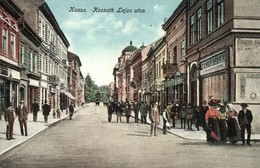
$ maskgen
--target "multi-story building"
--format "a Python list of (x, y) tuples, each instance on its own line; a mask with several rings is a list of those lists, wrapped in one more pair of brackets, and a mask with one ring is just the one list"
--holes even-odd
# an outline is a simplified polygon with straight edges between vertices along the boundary
[(186, 0), (183, 0), (179, 5), (168, 20), (164, 23), (162, 27), (166, 34), (167, 55), (167, 59), (165, 63), (162, 67), (163, 68), (163, 72), (165, 79), (165, 92), (166, 96), (165, 99), (167, 104), (173, 100), (182, 103), (187, 103), (186, 100), (187, 95), (186, 90), (186, 65), (185, 61), (186, 47)]
[(142, 54), (141, 56), (142, 51), (145, 47), (143, 44), (141, 47), (133, 52), (132, 57), (131, 63), (133, 67), (133, 76), (131, 84), (131, 86), (134, 90), (133, 100), (136, 101), (141, 101), (142, 92), (141, 88), (142, 76)]
[[(122, 50), (122, 54), (118, 59), (118, 71), (117, 75), (118, 79), (118, 100), (121, 101), (125, 101), (125, 100), (130, 98), (130, 84), (132, 80), (131, 81), (133, 74), (132, 64), (131, 66), (132, 53), (137, 49), (136, 47), (132, 45), (132, 41), (130, 41), (130, 45), (126, 47)], [(133, 96), (131, 97), (132, 99), (133, 97)]]
[[(160, 104), (160, 107), (163, 108), (165, 104), (164, 86), (164, 82), (165, 78), (164, 79), (162, 65), (164, 65), (165, 64), (167, 59), (166, 48), (166, 36), (163, 36), (158, 43), (154, 49), (155, 65), (154, 70), (155, 68), (155, 87), (157, 95), (156, 101)], [(160, 110), (161, 111), (163, 109), (160, 109)]]
[(20, 98), (22, 101), (23, 99), (26, 104), (28, 104), (29, 111), (31, 111), (31, 106), (30, 106), (34, 101), (34, 99), (39, 102), (40, 100), (40, 78), (41, 80), (40, 68), (39, 51), (38, 49), (41, 45), (41, 40), (39, 36), (33, 31), (25, 21), (21, 20), (20, 23), (20, 43), (19, 64), (22, 69), (21, 73), (20, 88), (19, 92)]
[[(28, 93), (32, 95), (37, 95), (34, 97), (39, 97), (40, 101), (40, 107), (46, 99), (51, 106), (54, 110), (62, 107), (61, 99), (62, 99), (68, 95), (64, 95), (64, 92), (67, 88), (67, 52), (69, 45), (69, 43), (59, 26), (54, 16), (46, 3), (42, 0), (36, 0), (32, 2), (24, 0), (12, 0), (24, 13), (23, 18), (31, 29), (39, 36), (42, 42), (39, 51), (38, 56), (32, 53), (32, 58), (34, 58), (35, 64), (32, 63), (32, 68), (38, 69), (33, 74), (32, 82), (34, 86), (29, 89)], [(40, 78), (36, 78), (40, 81), (39, 83), (39, 87), (36, 86), (35, 76), (38, 72), (40, 74)], [(28, 101), (31, 103), (31, 100)]]
[[(244, 102), (248, 103), (252, 107), (260, 104), (260, 90), (258, 87), (260, 80), (259, 76), (260, 68), (259, 50), (260, 38), (260, 14), (256, 12), (259, 8), (258, 2), (254, 1), (249, 1), (245, 3), (241, 0), (232, 1), (224, 0), (210, 0), (194, 1), (189, 0), (187, 20), (188, 39), (187, 58), (188, 66), (187, 70), (188, 74), (189, 94), (189, 100), (198, 102), (195, 104), (199, 105), (204, 100), (208, 101), (212, 97), (225, 101), (231, 102), (238, 105)], [(196, 78), (197, 84), (193, 84), (193, 78)], [(194, 97), (199, 97), (195, 101)]]
[(83, 97), (81, 97), (84, 90), (82, 90), (84, 80), (80, 70), (80, 68), (82, 65), (80, 59), (77, 55), (73, 53), (68, 51), (68, 60), (69, 64), (68, 75), (68, 93), (67, 93), (71, 100), (70, 99), (68, 103), (71, 103), (72, 99), (76, 106), (77, 106), (81, 105), (83, 101)]
[(153, 94), (152, 91), (152, 85), (154, 80), (153, 76), (154, 76), (153, 70), (154, 66), (153, 58), (149, 53), (151, 49), (152, 51), (153, 44), (150, 44), (144, 48), (143, 49), (141, 52), (142, 60), (142, 66), (141, 64), (142, 70), (142, 76), (141, 87), (142, 99), (143, 101), (147, 101), (149, 104), (152, 99)]
[(21, 79), (20, 73), (22, 69), (19, 65), (19, 20), (23, 14), (21, 10), (14, 4), (10, 1), (2, 0), (4, 1), (0, 1), (0, 59), (0, 119), (2, 115), (9, 102), (12, 102), (14, 107), (17, 107), (19, 100), (19, 83)]

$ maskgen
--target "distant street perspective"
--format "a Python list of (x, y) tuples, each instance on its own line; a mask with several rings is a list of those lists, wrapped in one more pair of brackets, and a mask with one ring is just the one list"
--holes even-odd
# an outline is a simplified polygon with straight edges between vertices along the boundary
[[(183, 137), (176, 136), (168, 131), (166, 135), (163, 134), (161, 129), (157, 129), (157, 136), (150, 136), (150, 124), (136, 123), (134, 118), (130, 117), (128, 124), (125, 116), (122, 116), (121, 123), (116, 121), (116, 115), (112, 114), (111, 122), (108, 122), (108, 118), (107, 107), (102, 105), (98, 106), (92, 103), (77, 111), (73, 116), (72, 120), (67, 118), (50, 127), (24, 143), (0, 156), (0, 168), (22, 167), (26, 168), (35, 167), (107, 167), (162, 167), (239, 167), (243, 168), (246, 167), (254, 168), (259, 167), (259, 161), (260, 147), (259, 142), (253, 143), (251, 147), (238, 144), (225, 144), (221, 145), (209, 144), (204, 140), (188, 140)], [(196, 134), (196, 130), (190, 132)], [(183, 131), (189, 132), (188, 129)]]

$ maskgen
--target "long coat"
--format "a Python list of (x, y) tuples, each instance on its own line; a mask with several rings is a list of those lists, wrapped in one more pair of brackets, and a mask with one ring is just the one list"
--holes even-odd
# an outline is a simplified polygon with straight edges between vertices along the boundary
[(27, 120), (28, 116), (28, 110), (26, 106), (24, 104), (23, 107), (19, 106), (16, 112), (16, 113), (18, 116), (18, 120), (20, 121)]
[(5, 112), (4, 117), (6, 122), (12, 123), (13, 121), (14, 123), (14, 115), (13, 110), (12, 110), (8, 108), (5, 110)]
[(247, 109), (245, 114), (243, 110), (240, 110), (238, 116), (238, 120), (240, 125), (250, 125), (253, 119), (252, 112), (251, 111)]
[(148, 106), (146, 104), (142, 104), (140, 108), (141, 117), (142, 116), (147, 116), (148, 110)]
[(151, 108), (149, 116), (150, 116), (150, 120), (153, 122), (159, 122), (160, 118), (159, 111), (158, 107), (153, 107), (155, 108)]
[(42, 107), (43, 111), (43, 115), (46, 116), (48, 116), (50, 112), (51, 108), (50, 109), (50, 105), (46, 104), (45, 103)]

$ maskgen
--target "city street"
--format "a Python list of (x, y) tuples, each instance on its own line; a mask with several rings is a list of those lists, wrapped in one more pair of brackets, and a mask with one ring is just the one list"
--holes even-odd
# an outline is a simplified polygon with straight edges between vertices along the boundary
[(247, 146), (235, 145), (225, 144), (227, 145), (210, 145), (202, 140), (187, 140), (171, 134), (163, 135), (162, 130), (158, 129), (158, 137), (150, 137), (150, 125), (146, 124), (134, 123), (134, 119), (130, 117), (130, 123), (127, 124), (124, 115), (122, 118), (122, 123), (116, 123), (116, 116), (113, 114), (112, 123), (107, 123), (107, 113), (106, 109), (103, 105), (97, 107), (91, 104), (80, 110), (73, 116), (73, 120), (65, 119), (51, 126), (24, 143), (0, 156), (0, 168), (13, 168), (44, 167), (48, 168), (53, 167), (109, 167), (113, 168), (138, 167), (179, 167), (183, 168), (188, 167), (223, 167), (254, 168), (259, 167), (260, 162), (258, 156), (260, 153), (260, 147), (259, 143), (252, 143), (251, 147)]

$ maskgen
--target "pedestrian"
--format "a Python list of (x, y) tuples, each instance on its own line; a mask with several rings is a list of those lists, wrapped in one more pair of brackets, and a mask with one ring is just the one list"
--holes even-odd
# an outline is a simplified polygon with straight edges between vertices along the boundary
[(6, 136), (7, 140), (16, 139), (13, 136), (13, 132), (14, 118), (14, 114), (12, 104), (12, 102), (10, 102), (8, 106), (8, 108), (6, 108), (4, 116), (5, 117), (6, 127)]
[(240, 110), (238, 115), (238, 119), (241, 129), (241, 133), (242, 145), (245, 145), (245, 129), (247, 132), (247, 145), (251, 146), (250, 142), (251, 132), (251, 124), (253, 120), (253, 116), (251, 110), (247, 109), (248, 105), (249, 104), (243, 103), (241, 104), (242, 110)]
[(189, 130), (192, 130), (193, 114), (194, 116), (193, 108), (191, 103), (188, 103), (187, 110), (187, 119), (186, 117), (187, 121), (187, 125)]
[(70, 120), (72, 120), (72, 118), (74, 111), (74, 103), (72, 101), (69, 107)]
[(143, 103), (145, 102), (141, 102), (140, 110), (141, 116), (141, 122), (142, 124), (147, 123), (147, 119), (146, 119), (148, 111), (148, 109), (147, 102)]
[(48, 117), (51, 110), (50, 106), (51, 105), (47, 104), (47, 100), (45, 100), (45, 103), (42, 107), (42, 109), (44, 117), (44, 122), (47, 123), (48, 121)]
[(127, 100), (126, 101), (125, 106), (126, 104), (125, 110), (125, 114), (127, 123), (129, 123), (129, 119), (131, 114), (131, 110), (132, 110), (130, 102)]
[(181, 124), (181, 129), (185, 129), (186, 126), (187, 112), (186, 104), (184, 104), (183, 103), (182, 108), (180, 112)]
[(202, 124), (202, 115), (199, 110), (199, 108), (197, 105), (194, 110), (195, 125), (195, 126), (197, 129), (198, 132), (199, 130), (199, 128)]
[(167, 126), (169, 129), (170, 125), (169, 122), (169, 118), (172, 106), (169, 104), (165, 109), (164, 107), (163, 114), (163, 134), (167, 134), (166, 133)]
[(21, 135), (24, 136), (22, 135), (28, 136), (27, 127), (28, 111), (28, 110), (22, 99), (20, 102), (20, 104), (17, 109), (16, 114), (18, 117), (18, 119), (20, 126)]
[(172, 106), (170, 118), (172, 119), (172, 128), (175, 128), (175, 120), (178, 114), (178, 108), (176, 102), (175, 104), (173, 100), (172, 102)]
[(37, 115), (39, 110), (39, 106), (35, 98), (34, 101), (32, 105), (33, 119), (34, 122), (37, 122)]
[(58, 108), (56, 114), (57, 112), (57, 118), (60, 119), (61, 115), (61, 110), (59, 109)]
[(117, 102), (117, 114), (116, 112), (117, 118), (117, 124), (120, 120), (121, 123), (121, 116), (123, 112), (122, 103), (123, 102), (119, 103), (121, 102)]
[(156, 134), (157, 130), (157, 126), (160, 120), (159, 110), (158, 107), (158, 103), (151, 103), (151, 109), (149, 113), (150, 121), (151, 121), (151, 125), (150, 136), (155, 135), (153, 136), (157, 136)]
[(240, 127), (239, 125), (237, 116), (238, 114), (234, 109), (233, 105), (231, 104), (227, 104), (227, 110), (228, 108), (227, 115), (228, 118), (227, 123), (227, 135), (230, 143), (235, 144), (239, 140), (241, 136), (241, 132)]
[(226, 120), (227, 118), (227, 114), (226, 107), (222, 104), (221, 104), (219, 109), (218, 118), (218, 122), (220, 133), (220, 142), (225, 143), (227, 142), (227, 124)]
[(109, 99), (107, 106), (108, 118), (108, 122), (111, 122), (112, 118), (113, 110), (113, 106), (111, 101)]
[(134, 113), (135, 117), (134, 115), (135, 119), (135, 123), (138, 123), (138, 119), (139, 109), (139, 105), (137, 101), (136, 100), (133, 104), (133, 109)]
[(211, 99), (209, 103), (210, 107), (205, 116), (206, 126), (207, 130), (206, 128), (205, 130), (207, 134), (207, 142), (210, 143), (218, 142), (220, 137), (219, 132), (219, 127), (217, 119), (218, 115), (218, 111), (217, 109), (219, 101), (220, 100), (215, 99)]
[(202, 105), (201, 105), (199, 110), (201, 114), (202, 120), (202, 126), (205, 131), (206, 124), (205, 117), (206, 113), (209, 109), (208, 105), (207, 107), (207, 102), (205, 99), (202, 103)]

